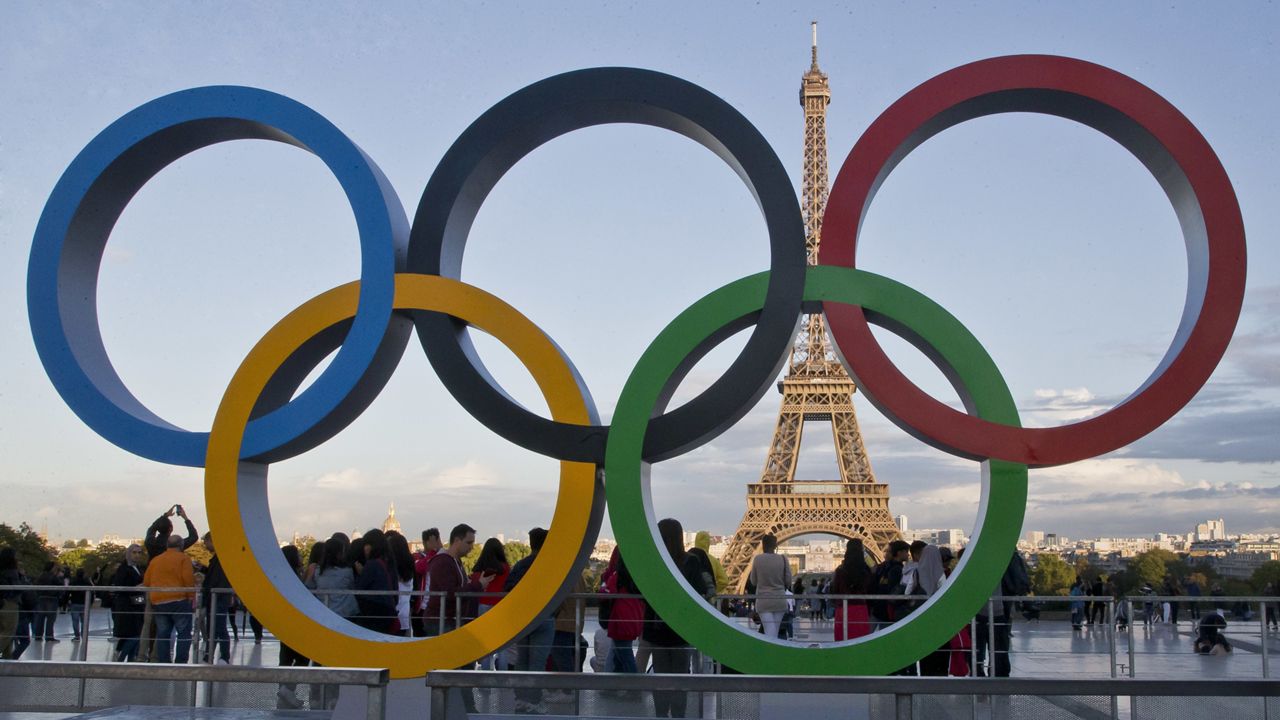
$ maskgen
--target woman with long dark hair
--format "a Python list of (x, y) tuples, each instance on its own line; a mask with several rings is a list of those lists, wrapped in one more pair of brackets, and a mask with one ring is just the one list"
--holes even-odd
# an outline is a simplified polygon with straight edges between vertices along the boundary
[[(686, 641), (653, 612), (652, 608), (647, 608), (643, 637), (650, 645), (655, 673), (686, 674), (691, 673), (692, 650)], [(658, 523), (659, 532), (667, 552), (683, 577), (698, 595), (705, 597), (708, 591), (702, 576), (702, 569), (697, 560), (685, 551), (682, 526), (677, 519), (667, 518)], [(685, 717), (686, 695), (683, 691), (654, 691), (655, 712), (657, 717)]]
[[(492, 575), (493, 579), (486, 585), (482, 587), (483, 594), (476, 599), (476, 616), (482, 615), (493, 607), (502, 599), (502, 595), (489, 593), (501, 593), (510, 570), (503, 543), (496, 538), (488, 538), (485, 543), (477, 560), (472, 569), (470, 580), (478, 583), (482, 575)], [(480, 660), (481, 669), (488, 670), (493, 669), (501, 671), (507, 669), (505, 648)]]
[(380, 529), (370, 529), (360, 540), (363, 544), (363, 561), (355, 582), (355, 589), (368, 593), (356, 596), (360, 611), (356, 623), (368, 629), (392, 635), (396, 619), (396, 598), (394, 594), (379, 591), (394, 591), (399, 588), (387, 563), (390, 552), (386, 537)]
[(345, 592), (354, 589), (355, 577), (354, 572), (348, 563), (346, 555), (349, 543), (344, 535), (336, 534), (323, 543), (324, 548), (317, 571), (313, 575), (308, 585), (329, 609), (342, 617), (351, 619), (359, 610), (355, 595)]
[[(862, 539), (853, 539), (848, 541), (843, 561), (835, 570), (832, 586), (832, 593), (836, 595), (860, 595), (869, 593), (872, 582), (872, 572), (866, 561), (864, 545)], [(865, 600), (846, 599), (834, 599), (836, 624), (835, 631), (835, 640), (840, 641), (858, 638), (869, 634), (871, 630), (867, 605)]]
[(397, 627), (394, 629), (395, 635), (412, 636), (412, 630), (410, 619), (410, 605), (415, 575), (414, 562), (406, 539), (400, 532), (388, 531), (386, 536), (390, 553), (390, 565), (394, 572), (398, 593), (396, 600)]

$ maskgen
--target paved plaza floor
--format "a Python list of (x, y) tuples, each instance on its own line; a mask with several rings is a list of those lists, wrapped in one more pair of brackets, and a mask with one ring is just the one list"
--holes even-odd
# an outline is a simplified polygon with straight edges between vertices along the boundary
[[(1110, 677), (1246, 679), (1263, 677), (1263, 642), (1273, 655), (1280, 633), (1270, 632), (1264, 641), (1259, 623), (1233, 623), (1226, 632), (1236, 651), (1226, 656), (1200, 656), (1190, 649), (1194, 633), (1191, 623), (1142, 625), (1112, 634), (1103, 624), (1075, 630), (1066, 621), (1015, 622), (1011, 657), (1014, 677), (1059, 678), (1106, 678)], [(1110, 701), (1105, 698), (998, 698), (980, 702), (970, 698), (918, 698), (920, 718), (986, 718), (1034, 716), (1040, 718), (1110, 718)], [(34, 641), (21, 660), (26, 661), (111, 660), (113, 645), (106, 611), (93, 611), (87, 641), (72, 641), (69, 617), (60, 615), (56, 627), (58, 643)], [(547, 705), (552, 716), (641, 717), (652, 712), (647, 698), (627, 698), (584, 692), (573, 702), (565, 700)], [(278, 664), (280, 644), (269, 632), (257, 644), (247, 626), (232, 643), (232, 665), (271, 666)], [(1220, 717), (1247, 717), (1253, 713), (1232, 710), (1236, 701), (1223, 699), (1177, 700), (1178, 705), (1158, 709), (1159, 699), (1150, 699), (1152, 713), (1143, 717), (1172, 717), (1197, 706)], [(724, 696), (706, 700), (737, 717), (766, 717), (769, 698)], [(795, 641), (803, 643), (831, 641), (833, 629), (829, 622), (802, 620), (797, 623)], [(477, 693), (481, 710), (496, 714), (511, 708), (510, 692), (484, 691)], [(118, 709), (114, 715), (97, 713), (88, 717), (119, 718), (159, 718), (146, 708)], [(75, 715), (0, 713), (0, 720), (54, 720)], [(598, 627), (592, 614), (588, 616), (584, 636), (590, 641)], [(287, 715), (262, 708), (253, 717), (282, 719)], [(800, 713), (806, 701), (800, 696), (783, 696)], [(199, 720), (221, 720), (219, 715), (199, 716)], [(1119, 717), (1129, 717), (1128, 707), (1120, 707)], [(831, 698), (811, 698), (813, 702), (830, 702)], [(173, 705), (182, 705), (184, 698), (174, 698)], [(180, 713), (173, 718), (198, 716)], [(270, 696), (275, 686), (262, 691)], [(870, 704), (886, 701), (872, 698)]]

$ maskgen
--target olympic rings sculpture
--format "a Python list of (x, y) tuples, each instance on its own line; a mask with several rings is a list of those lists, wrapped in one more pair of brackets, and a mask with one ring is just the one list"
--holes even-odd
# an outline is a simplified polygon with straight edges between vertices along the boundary
[[(998, 582), (1016, 543), (1026, 505), (1028, 467), (1069, 463), (1120, 448), (1168, 421), (1203, 386), (1225, 351), (1241, 309), (1246, 265), (1244, 233), (1238, 203), (1224, 169), (1199, 131), (1167, 101), (1128, 76), (1088, 62), (1030, 54), (977, 61), (941, 74), (902, 96), (871, 125), (843, 163), (828, 199), (819, 266), (806, 268), (801, 210), (782, 164), (755, 127), (722, 99), (684, 80), (651, 71), (622, 68), (587, 69), (552, 77), (516, 92), (482, 115), (455, 142), (432, 175), (410, 226), (399, 199), (375, 163), (332, 124), (307, 107), (272, 92), (242, 87), (198, 87), (151, 100), (108, 126), (79, 153), (54, 187), (36, 229), (28, 273), (28, 310), (37, 351), (59, 394), (87, 425), (124, 450), (162, 462), (204, 468), (209, 519), (227, 574), (250, 608), (286, 642), (321, 663), (388, 667), (396, 678), (472, 662), (517, 638), (564, 597), (594, 544), (606, 504), (623, 554), (647, 599), (679, 634), (718, 660), (747, 673), (884, 674), (934, 651), (972, 617)], [(902, 157), (934, 134), (971, 118), (1002, 112), (1040, 112), (1075, 120), (1105, 133), (1139, 158), (1163, 186), (1180, 219), (1187, 247), (1189, 282), (1181, 326), (1160, 365), (1130, 399), (1098, 417), (1055, 428), (1022, 429), (1009, 389), (980, 343), (955, 318), (913, 289), (854, 267), (858, 231), (876, 190)], [(982, 497), (975, 537), (944, 591), (892, 628), (857, 640), (808, 648), (742, 633), (693, 595), (657, 539), (648, 480), (649, 465), (696, 448), (730, 427), (762, 396), (781, 370), (802, 313), (823, 311), (842, 361), (871, 401), (898, 425), (932, 446), (982, 462)], [(278, 552), (265, 491), (268, 463), (302, 453), (341, 431), (371, 403), (395, 369), (413, 328), (446, 388), (472, 415), (509, 441), (561, 461), (560, 487), (548, 541), (529, 575), (491, 612), (440, 637), (409, 639), (372, 633), (329, 612), (293, 575)], [(769, 269), (711, 292), (676, 318), (650, 345), (625, 383), (611, 427), (601, 425), (585, 383), (564, 354), (536, 325), (498, 298), (458, 280), (467, 234), (483, 200), (506, 171), (540, 144), (582, 127), (618, 122), (649, 124), (684, 134), (716, 153), (744, 179), (763, 213), (771, 246)], [(360, 279), (308, 300), (269, 331), (237, 369), (207, 433), (183, 430), (157, 416), (133, 396), (110, 364), (98, 325), (95, 291), (102, 254), (112, 227), (133, 195), (167, 164), (204, 146), (248, 137), (294, 144), (319, 156), (336, 176), (355, 213), (361, 253)], [(537, 416), (509, 399), (481, 365), (468, 338), (468, 326), (496, 336), (526, 365), (549, 403), (551, 419)], [(923, 350), (952, 381), (969, 414), (960, 413), (923, 393), (892, 365), (871, 335), (868, 321), (890, 328)], [(693, 400), (667, 413), (666, 401), (696, 360), (729, 335), (750, 325), (751, 338), (723, 376)], [(312, 369), (336, 348), (336, 356), (311, 385), (297, 392)]]

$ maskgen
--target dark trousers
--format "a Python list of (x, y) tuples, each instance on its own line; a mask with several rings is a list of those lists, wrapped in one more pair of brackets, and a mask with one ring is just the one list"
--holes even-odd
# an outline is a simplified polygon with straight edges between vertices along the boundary
[[(672, 674), (687, 674), (691, 673), (692, 649), (685, 647), (669, 647), (654, 645), (651, 652), (655, 673)], [(687, 693), (683, 691), (654, 691), (653, 696), (656, 717), (682, 718), (686, 716)]]
[(977, 672), (978, 677), (987, 677), (986, 668), (994, 666), (994, 677), (1010, 677), (1010, 662), (1009, 655), (1011, 636), (1011, 628), (1008, 616), (996, 616), (994, 623), (994, 636), (995, 644), (989, 664), (987, 658), (991, 634), (990, 626), (988, 618), (984, 616), (978, 616), (976, 630)]
[(11, 660), (18, 660), (29, 646), (31, 643), (31, 628), (33, 624), (34, 616), (33, 612), (20, 610), (13, 638), (13, 645), (11, 651)]
[[(456, 630), (458, 626), (457, 618), (446, 618), (442, 634), (439, 622), (424, 622), (424, 628), (427, 637), (433, 637)], [(461, 694), (465, 710), (469, 715), (477, 712), (474, 690), (469, 688), (450, 690), (451, 694), (456, 692)], [(475, 670), (475, 663), (470, 663), (455, 669), (462, 670)]]
[[(579, 634), (572, 632), (555, 630), (551, 658), (556, 671), (561, 672), (582, 672), (582, 660), (586, 655), (579, 652)], [(578, 657), (575, 663), (575, 653)]]
[(42, 597), (38, 599), (34, 620), (33, 632), (37, 640), (43, 639), (47, 640), (54, 639), (54, 626), (57, 615), (57, 598)]

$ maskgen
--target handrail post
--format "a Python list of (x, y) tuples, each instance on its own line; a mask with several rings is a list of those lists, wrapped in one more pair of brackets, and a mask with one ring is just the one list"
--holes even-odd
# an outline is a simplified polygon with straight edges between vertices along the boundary
[[(1259, 606), (1260, 612), (1259, 616), (1260, 630), (1260, 647), (1262, 667), (1262, 677), (1265, 679), (1269, 678), (1268, 643), (1267, 642), (1267, 605), (1266, 601), (1260, 601)], [(1264, 707), (1267, 701), (1264, 698)]]
[(913, 695), (900, 693), (895, 695), (895, 714), (896, 720), (913, 720)]
[(81, 614), (81, 644), (78, 650), (79, 660), (82, 662), (87, 661), (88, 651), (90, 621), (93, 596), (91, 591), (86, 588), (84, 592), (85, 597), (84, 605)]
[(1115, 624), (1115, 614), (1114, 599), (1108, 598), (1106, 608), (1106, 619), (1108, 626), (1107, 634), (1108, 634), (1110, 662), (1110, 677), (1114, 678), (1117, 677), (1117, 654)]
[(439, 686), (432, 686), (430, 689), (430, 717), (434, 720), (444, 720), (448, 717), (447, 713), (448, 707), (448, 694), (447, 689)]
[(1135, 618), (1132, 598), (1126, 598), (1129, 622), (1128, 643), (1129, 673), (1129, 678), (1136, 678), (1136, 673), (1135, 660), (1136, 654), (1134, 637), (1136, 632), (1134, 623)]
[[(386, 700), (387, 685), (384, 683), (369, 687), (366, 698), (366, 716), (367, 720), (385, 720)], [(432, 718), (446, 718), (443, 712), (438, 716), (432, 713)], [(433, 694), (433, 705), (434, 703), (434, 692)]]
[(977, 672), (978, 656), (976, 644), (977, 635), (976, 622), (976, 617), (971, 620), (969, 625), (971, 662), (970, 663), (970, 677), (978, 677)]
[(986, 664), (987, 670), (986, 677), (996, 677), (996, 634), (995, 627), (997, 615), (994, 612), (994, 600), (988, 597), (988, 637), (987, 660)]
[[(1110, 677), (1114, 679), (1117, 675), (1116, 620), (1115, 598), (1108, 598), (1106, 612), (1108, 627), (1107, 632), (1109, 641), (1110, 663)], [(1119, 716), (1118, 696), (1112, 692), (1109, 699), (1112, 720), (1118, 720)]]

